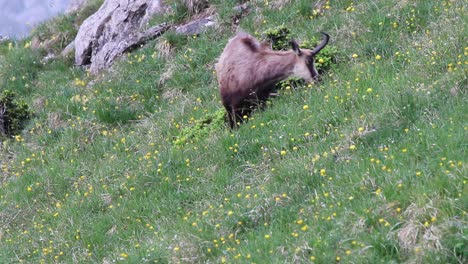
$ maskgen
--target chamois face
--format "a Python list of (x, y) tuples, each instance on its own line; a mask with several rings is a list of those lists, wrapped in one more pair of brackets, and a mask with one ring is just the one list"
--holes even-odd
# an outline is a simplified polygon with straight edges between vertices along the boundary
[(318, 72), (315, 67), (314, 62), (314, 56), (311, 52), (311, 50), (304, 49), (299, 51), (302, 53), (299, 56), (296, 52), (297, 58), (297, 62), (295, 65), (293, 72), (293, 76), (301, 78), (308, 82), (311, 82), (318, 79)]
[(293, 72), (293, 76), (297, 77), (302, 78), (307, 81), (310, 82), (314, 80), (318, 80), (319, 74), (315, 67), (314, 63), (315, 55), (327, 45), (329, 40), (329, 35), (322, 32), (324, 36), (322, 41), (314, 50), (304, 49), (300, 49), (298, 44), (293, 40), (291, 41), (292, 49), (296, 55), (296, 63)]

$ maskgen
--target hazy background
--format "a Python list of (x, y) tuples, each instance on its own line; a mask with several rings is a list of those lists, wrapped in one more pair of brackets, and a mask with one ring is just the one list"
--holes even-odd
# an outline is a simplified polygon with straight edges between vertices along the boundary
[(54, 16), (64, 11), (67, 5), (70, 0), (0, 0), (0, 36), (15, 38), (19, 38), (28, 34), (32, 27), (38, 23)]

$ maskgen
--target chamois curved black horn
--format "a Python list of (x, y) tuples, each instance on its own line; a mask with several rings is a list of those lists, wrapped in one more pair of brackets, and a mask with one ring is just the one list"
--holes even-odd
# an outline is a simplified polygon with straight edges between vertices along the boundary
[(327, 33), (323, 32), (321, 32), (324, 37), (321, 43), (316, 47), (312, 50), (313, 55), (314, 54), (317, 54), (319, 52), (327, 45), (330, 38), (330, 37)]

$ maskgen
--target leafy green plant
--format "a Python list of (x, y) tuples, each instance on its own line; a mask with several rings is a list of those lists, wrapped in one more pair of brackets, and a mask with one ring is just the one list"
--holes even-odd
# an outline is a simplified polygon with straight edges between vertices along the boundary
[(203, 138), (204, 138), (211, 133), (216, 130), (224, 126), (224, 122), (225, 112), (223, 108), (215, 112), (207, 114), (202, 118), (195, 121), (192, 125), (185, 128), (181, 130), (181, 131), (174, 141), (174, 145), (179, 146), (183, 145), (191, 141), (198, 141)]
[(264, 31), (262, 35), (267, 41), (271, 42), (273, 50), (285, 50), (289, 48), (290, 47), (291, 33), (289, 29), (285, 26), (283, 25), (277, 27), (268, 29)]
[(16, 93), (12, 91), (8, 90), (4, 90), (0, 95), (0, 136), (10, 136), (15, 134), (23, 128), (24, 122), (30, 118), (31, 113), (28, 105), (22, 99), (18, 99)]

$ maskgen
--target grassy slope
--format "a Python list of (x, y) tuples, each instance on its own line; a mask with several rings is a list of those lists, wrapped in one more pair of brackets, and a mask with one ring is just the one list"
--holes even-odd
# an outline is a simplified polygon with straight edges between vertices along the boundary
[[(132, 262), (197, 262), (274, 263), (314, 261), (320, 263), (342, 262), (369, 263), (383, 262), (456, 263), (467, 260), (468, 192), (466, 165), (466, 124), (467, 22), (462, 1), (375, 1), (330, 1), (322, 16), (312, 19), (306, 1), (294, 1), (280, 9), (273, 5), (286, 1), (260, 1), (254, 4), (257, 14), (252, 13), (241, 21), (242, 28), (252, 33), (285, 24), (299, 40), (311, 37), (321, 30), (329, 32), (334, 46), (340, 51), (337, 65), (320, 84), (295, 90), (284, 90), (265, 111), (257, 113), (236, 131), (218, 128), (205, 137), (179, 145), (172, 144), (183, 129), (221, 108), (213, 68), (216, 58), (233, 32), (229, 25), (234, 3), (215, 4), (220, 14), (221, 26), (198, 37), (185, 39), (170, 34), (123, 58), (111, 73), (94, 76), (72, 66), (69, 59), (40, 63), (41, 53), (24, 47), (25, 43), (0, 44), (0, 87), (15, 90), (34, 106), (35, 116), (23, 134), (5, 143), (0, 153), (0, 262)], [(168, 55), (168, 42), (174, 46)]]

